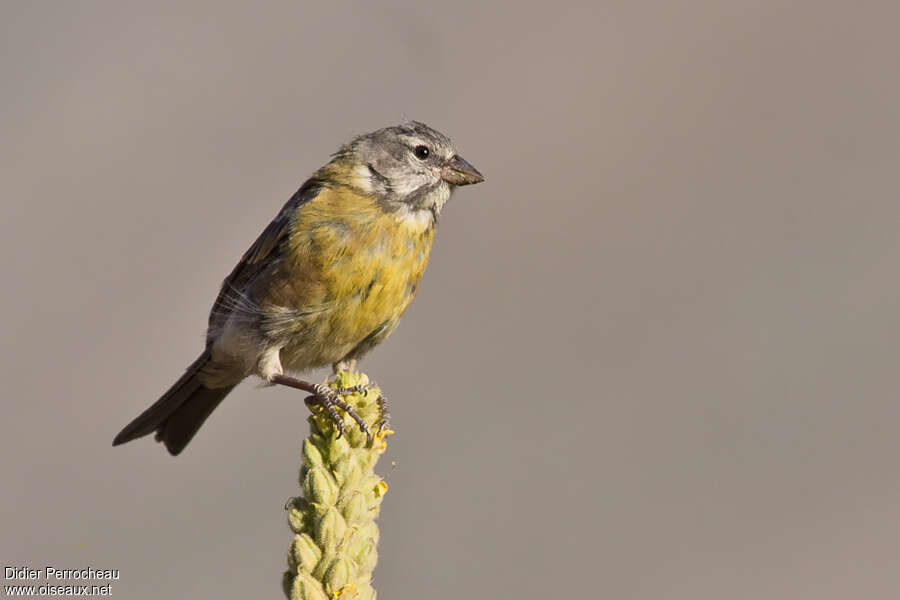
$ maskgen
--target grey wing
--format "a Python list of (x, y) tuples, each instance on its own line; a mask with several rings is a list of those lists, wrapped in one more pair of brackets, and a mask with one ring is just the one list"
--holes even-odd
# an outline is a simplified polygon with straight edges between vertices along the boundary
[(235, 309), (249, 308), (248, 303), (253, 304), (244, 294), (248, 284), (270, 264), (281, 257), (284, 243), (288, 236), (291, 219), (296, 209), (316, 197), (321, 189), (321, 183), (311, 179), (306, 181), (284, 206), (278, 214), (245, 253), (233, 270), (224, 280), (209, 315), (209, 328), (207, 336), (207, 344), (212, 342), (211, 336), (214, 330), (222, 326)]

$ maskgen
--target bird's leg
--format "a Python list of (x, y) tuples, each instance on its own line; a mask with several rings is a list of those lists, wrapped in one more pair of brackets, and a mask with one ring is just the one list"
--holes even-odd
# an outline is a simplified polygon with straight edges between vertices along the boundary
[(270, 376), (269, 383), (282, 385), (311, 393), (312, 395), (305, 399), (306, 404), (310, 406), (317, 404), (325, 409), (339, 431), (338, 437), (342, 437), (344, 430), (343, 421), (335, 407), (342, 409), (356, 421), (360, 428), (366, 435), (370, 442), (372, 438), (371, 430), (367, 422), (346, 402), (341, 398), (342, 390), (334, 390), (324, 385), (312, 383), (281, 374)]

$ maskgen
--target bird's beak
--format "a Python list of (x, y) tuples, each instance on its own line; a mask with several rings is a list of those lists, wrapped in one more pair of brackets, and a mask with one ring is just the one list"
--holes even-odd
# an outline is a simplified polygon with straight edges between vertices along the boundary
[(452, 159), (441, 169), (441, 178), (452, 185), (458, 186), (479, 183), (484, 181), (483, 175), (473, 166), (464, 159), (458, 155), (454, 155)]

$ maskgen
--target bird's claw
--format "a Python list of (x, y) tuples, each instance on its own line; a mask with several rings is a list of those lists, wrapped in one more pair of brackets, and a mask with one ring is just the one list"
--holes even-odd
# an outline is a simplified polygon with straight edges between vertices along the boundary
[(343, 395), (360, 394), (365, 395), (368, 391), (370, 386), (368, 385), (359, 384), (354, 386), (337, 388), (333, 390), (336, 394)]
[[(387, 399), (384, 395), (379, 392), (379, 397), (375, 400), (379, 407), (380, 417), (378, 428), (379, 433), (384, 430), (389, 428), (390, 416)], [(360, 384), (352, 386), (337, 388), (332, 391), (340, 395), (359, 394), (365, 395), (373, 386), (377, 386), (377, 384)]]
[[(387, 397), (380, 393), (376, 401), (379, 408), (380, 418), (377, 433), (389, 428), (390, 416)], [(374, 384), (358, 384), (353, 386), (337, 388), (333, 390), (336, 394), (342, 395), (357, 394), (365, 395)]]
[(376, 400), (380, 413), (380, 417), (378, 431), (380, 433), (385, 430), (389, 429), (390, 417), (390, 413), (388, 409), (388, 402), (387, 397), (380, 393), (378, 399)]
[[(317, 404), (327, 411), (338, 432), (338, 438), (343, 436), (345, 428), (343, 420), (336, 409), (339, 408), (348, 414), (358, 425), (361, 431), (366, 434), (368, 443), (372, 442), (373, 436), (369, 424), (358, 414), (356, 410), (341, 397), (344, 394), (357, 392), (345, 392), (346, 388), (340, 388), (335, 390), (323, 385), (317, 385), (315, 393), (304, 400), (308, 406)], [(353, 386), (357, 388), (361, 386)]]

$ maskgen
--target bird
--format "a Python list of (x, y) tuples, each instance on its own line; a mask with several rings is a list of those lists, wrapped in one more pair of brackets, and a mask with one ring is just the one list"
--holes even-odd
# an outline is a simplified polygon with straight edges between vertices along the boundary
[(153, 433), (172, 456), (180, 454), (221, 401), (244, 379), (256, 375), (267, 385), (282, 385), (311, 393), (306, 402), (326, 409), (341, 434), (344, 426), (336, 410), (344, 410), (370, 438), (369, 426), (341, 397), (354, 390), (333, 390), (289, 375), (331, 365), (335, 371), (355, 368), (357, 361), (392, 334), (417, 292), (428, 261), (440, 213), (457, 187), (484, 182), (484, 175), (459, 155), (449, 137), (421, 122), (411, 121), (356, 136), (346, 143), (299, 187), (225, 278), (210, 311), (204, 349), (183, 375), (153, 404), (122, 429), (113, 440), (114, 447)]

